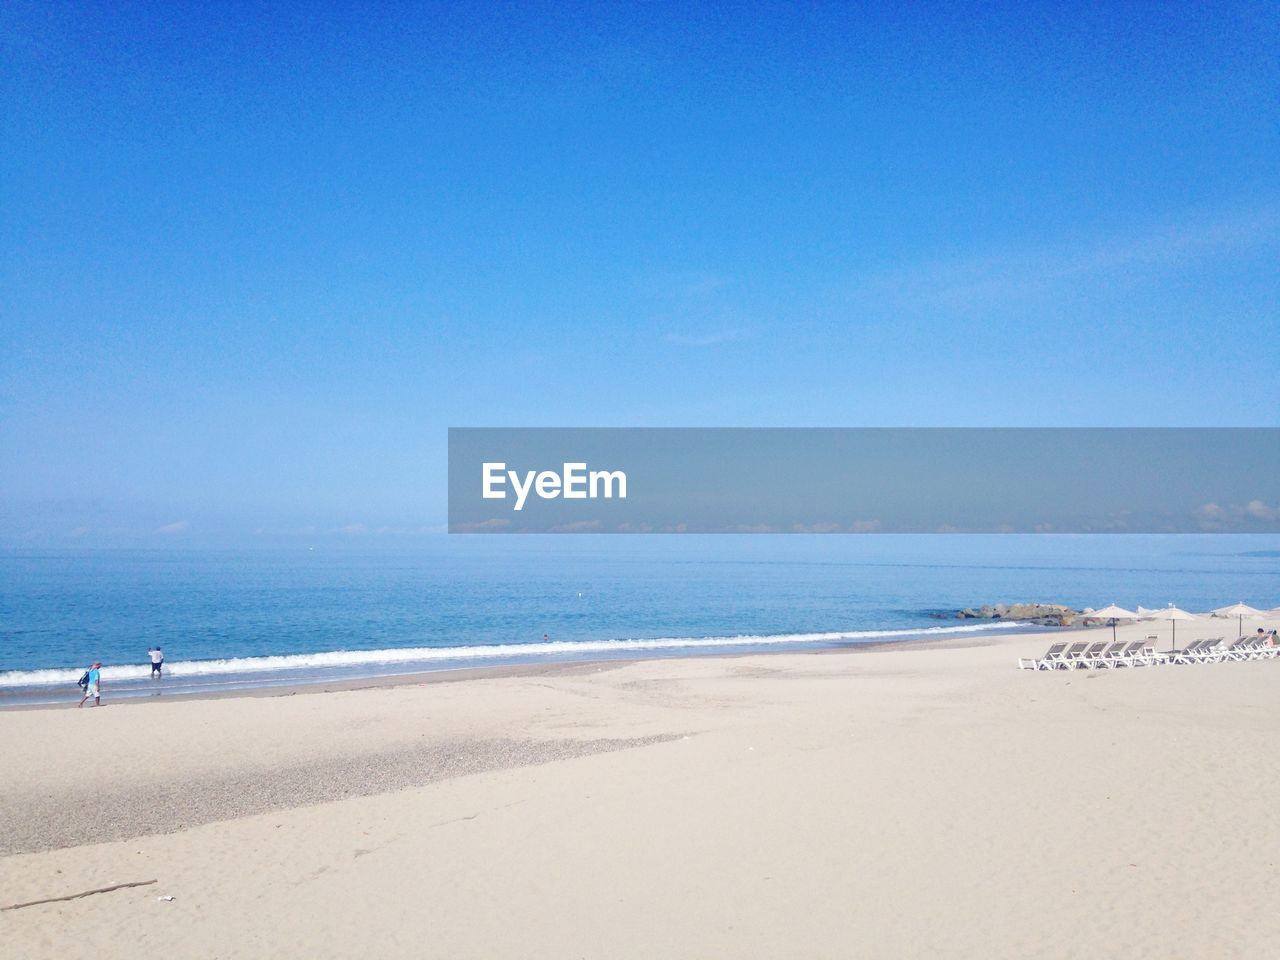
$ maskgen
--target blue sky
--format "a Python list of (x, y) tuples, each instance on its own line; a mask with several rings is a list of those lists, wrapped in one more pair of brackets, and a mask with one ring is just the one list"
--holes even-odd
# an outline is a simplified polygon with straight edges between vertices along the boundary
[(6, 106), (1, 121), (0, 538), (9, 543), (288, 536), (298, 531), (434, 529), (445, 521), (446, 427), (498, 425), (1189, 425), (1280, 426), (1280, 164), (1275, 9), (1266, 3), (1203, 5), (926, 5), (862, 12), (849, 5), (428, 5), (38, 4), (19, 0), (0, 11)]

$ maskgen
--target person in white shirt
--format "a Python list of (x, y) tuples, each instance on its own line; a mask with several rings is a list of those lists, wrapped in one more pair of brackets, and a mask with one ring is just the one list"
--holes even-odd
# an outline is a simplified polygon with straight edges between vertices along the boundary
[(161, 676), (164, 657), (160, 647), (156, 646), (149, 650), (149, 654), (151, 661), (151, 674), (153, 678), (160, 678)]

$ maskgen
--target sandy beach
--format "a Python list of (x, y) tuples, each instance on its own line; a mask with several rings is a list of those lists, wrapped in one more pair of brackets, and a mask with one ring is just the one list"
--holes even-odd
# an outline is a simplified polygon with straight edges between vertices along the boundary
[[(1042, 653), (1052, 638), (1043, 634), (946, 640), (829, 654), (778, 654), (560, 666), (521, 673), (253, 697), (113, 704), (101, 709), (34, 709), (0, 713), (6, 775), (0, 788), (0, 900), (5, 905), (65, 896), (120, 883), (157, 882), (0, 913), (0, 937), (7, 957), (918, 957), (1210, 958), (1266, 955), (1280, 936), (1274, 893), (1280, 834), (1273, 732), (1280, 724), (1280, 660), (1132, 669), (1034, 673), (1015, 669), (1017, 657)], [(1178, 641), (1234, 633), (1234, 620), (1179, 624)], [(1158, 633), (1168, 648), (1168, 625), (1137, 624), (1120, 635)]]

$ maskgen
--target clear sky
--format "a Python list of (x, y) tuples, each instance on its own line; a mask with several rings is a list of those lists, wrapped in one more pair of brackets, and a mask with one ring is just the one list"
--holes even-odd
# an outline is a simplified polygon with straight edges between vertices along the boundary
[(12, 0), (0, 8), (4, 111), (0, 111), (0, 543), (287, 537), (303, 532), (435, 529), (444, 523), (447, 426), (577, 425), (1280, 425), (1280, 20), (1272, 3), (919, 5), (789, 4), (402, 4), (48, 3)]

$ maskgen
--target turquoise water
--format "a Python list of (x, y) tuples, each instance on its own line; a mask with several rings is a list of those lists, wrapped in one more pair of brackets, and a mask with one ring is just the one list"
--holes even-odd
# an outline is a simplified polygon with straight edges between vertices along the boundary
[[(0, 700), (65, 699), (85, 663), (100, 658), (114, 693), (186, 691), (498, 663), (605, 656), (682, 655), (740, 649), (799, 649), (976, 626), (938, 617), (965, 606), (1030, 599), (1083, 605), (1161, 606), (1170, 602), (1199, 611), (1241, 600), (1266, 609), (1280, 604), (1280, 538), (1204, 536), (1094, 537), (1002, 536), (438, 537), (398, 543), (322, 544), (259, 550), (6, 551), (0, 554)], [(147, 648), (162, 646), (169, 675), (160, 687), (147, 680)]]

